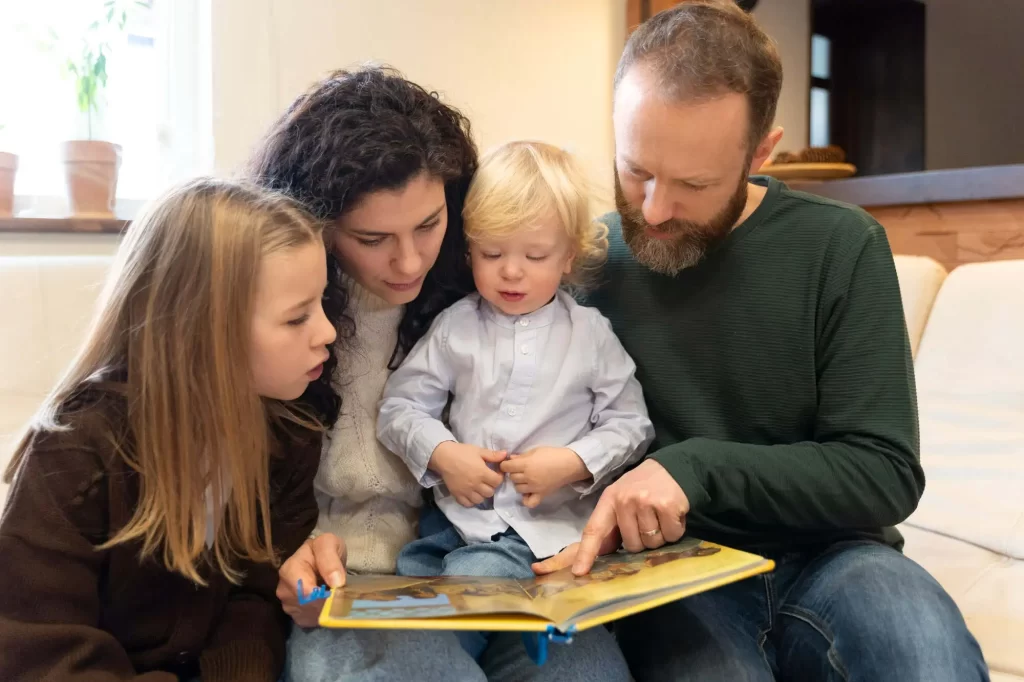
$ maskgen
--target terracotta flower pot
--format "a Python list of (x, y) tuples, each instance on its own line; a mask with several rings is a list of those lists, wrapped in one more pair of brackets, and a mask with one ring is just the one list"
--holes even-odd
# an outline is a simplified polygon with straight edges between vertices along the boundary
[(65, 165), (65, 173), (68, 196), (72, 213), (77, 216), (103, 218), (109, 218), (114, 216), (117, 181), (121, 158), (121, 146), (103, 141), (69, 141), (62, 144), (62, 155)]
[(0, 152), (0, 217), (10, 217), (13, 213), (13, 202), (15, 177), (18, 166), (18, 156), (7, 152)]

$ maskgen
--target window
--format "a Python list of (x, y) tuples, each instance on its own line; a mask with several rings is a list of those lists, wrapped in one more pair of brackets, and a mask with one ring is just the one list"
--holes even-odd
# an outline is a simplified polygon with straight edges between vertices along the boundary
[(811, 38), (811, 73), (809, 134), (811, 146), (816, 147), (828, 146), (831, 140), (830, 131), (831, 61), (831, 40), (823, 35), (814, 34)]
[(109, 31), (108, 83), (100, 98), (99, 112), (88, 118), (78, 110), (74, 80), (64, 73), (68, 58), (81, 52), (87, 29), (94, 21), (106, 19), (104, 0), (0, 0), (0, 62), (8, 66), (0, 71), (0, 148), (20, 155), (15, 191), (21, 215), (66, 215), (63, 169), (59, 154), (61, 141), (88, 138), (110, 141), (122, 146), (122, 160), (118, 183), (118, 214), (129, 216), (140, 202), (153, 197), (170, 183), (212, 168), (212, 117), (209, 113), (209, 47), (208, 34), (209, 0), (117, 0), (117, 6), (129, 9), (124, 29)]

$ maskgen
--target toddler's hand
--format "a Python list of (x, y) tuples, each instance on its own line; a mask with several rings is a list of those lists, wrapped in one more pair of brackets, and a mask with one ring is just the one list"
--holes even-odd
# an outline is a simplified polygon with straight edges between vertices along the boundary
[(533, 508), (540, 504), (544, 497), (566, 485), (589, 478), (590, 474), (581, 458), (572, 449), (547, 447), (542, 446), (534, 448), (524, 453), (512, 456), (501, 464), (501, 471), (509, 475), (517, 491), (523, 495), (523, 504), (529, 508)]
[(489, 467), (487, 463), (499, 463), (506, 459), (507, 453), (489, 450), (476, 446), (447, 441), (438, 445), (432, 454), (428, 467), (442, 476), (445, 484), (458, 503), (466, 507), (476, 506), (486, 499), (493, 497), (495, 490), (503, 481), (503, 475)]

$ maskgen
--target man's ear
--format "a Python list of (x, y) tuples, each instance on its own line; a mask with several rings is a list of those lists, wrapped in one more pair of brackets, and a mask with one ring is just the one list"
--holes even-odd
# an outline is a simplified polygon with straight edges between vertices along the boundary
[(761, 141), (755, 149), (748, 175), (756, 174), (764, 164), (771, 156), (775, 148), (783, 137), (784, 131), (782, 127), (776, 127), (769, 132)]

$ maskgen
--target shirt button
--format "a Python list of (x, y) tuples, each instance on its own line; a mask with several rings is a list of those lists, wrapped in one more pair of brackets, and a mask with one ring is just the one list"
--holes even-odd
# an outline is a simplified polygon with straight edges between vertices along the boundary
[(529, 320), (524, 318), (523, 318), (519, 320), (519, 324), (524, 327), (525, 327), (529, 325)]
[(521, 349), (521, 353), (525, 355), (529, 354), (530, 351), (528, 346), (524, 345), (522, 345), (520, 351)]
[(507, 407), (506, 411), (508, 415), (513, 416), (516, 414), (516, 409), (514, 406), (511, 406)]

